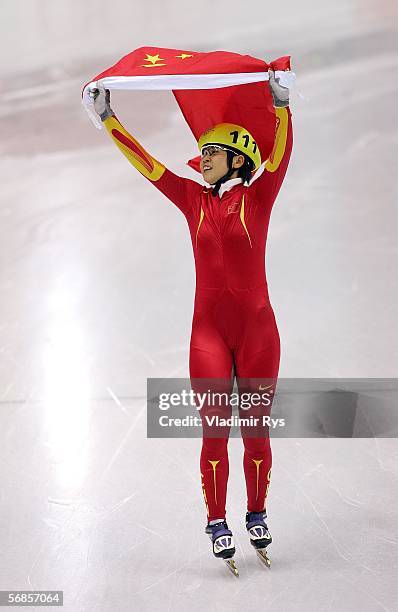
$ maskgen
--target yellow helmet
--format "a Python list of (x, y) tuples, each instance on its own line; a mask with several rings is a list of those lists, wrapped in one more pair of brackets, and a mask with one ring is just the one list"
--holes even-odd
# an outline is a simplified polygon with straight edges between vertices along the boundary
[(223, 145), (239, 152), (249, 157), (254, 162), (254, 170), (257, 170), (261, 164), (261, 155), (258, 146), (250, 132), (243, 127), (236, 124), (228, 123), (220, 123), (205, 131), (200, 137), (198, 142), (199, 150), (208, 145), (213, 144)]

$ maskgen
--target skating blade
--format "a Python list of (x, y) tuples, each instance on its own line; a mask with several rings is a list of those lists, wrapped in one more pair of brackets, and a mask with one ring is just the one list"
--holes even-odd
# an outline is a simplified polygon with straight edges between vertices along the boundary
[(234, 560), (232, 558), (230, 559), (224, 559), (225, 562), (229, 570), (237, 577), (239, 577), (239, 572)]
[(271, 566), (271, 562), (267, 555), (267, 553), (265, 547), (264, 549), (257, 549), (256, 552), (258, 556), (262, 563), (266, 565), (269, 569)]

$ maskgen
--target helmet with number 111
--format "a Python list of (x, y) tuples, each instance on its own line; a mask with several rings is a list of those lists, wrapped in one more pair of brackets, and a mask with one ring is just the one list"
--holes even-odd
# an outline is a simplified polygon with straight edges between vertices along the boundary
[(248, 130), (239, 125), (230, 123), (220, 123), (205, 131), (200, 137), (198, 143), (199, 150), (202, 151), (204, 147), (211, 145), (220, 145), (233, 151), (237, 154), (242, 154), (248, 157), (253, 163), (253, 170), (257, 170), (261, 164), (261, 155), (259, 149), (255, 140)]

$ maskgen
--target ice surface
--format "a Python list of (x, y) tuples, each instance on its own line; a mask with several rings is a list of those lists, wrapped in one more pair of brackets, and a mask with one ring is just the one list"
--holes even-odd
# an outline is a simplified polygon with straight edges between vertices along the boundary
[[(16, 3), (8, 0), (2, 4), (0, 121), (1, 125), (0, 267), (0, 441), (2, 450), (0, 540), (0, 589), (63, 589), (65, 611), (164, 610), (217, 610), (390, 611), (398, 609), (397, 566), (397, 531), (398, 451), (395, 439), (273, 440), (273, 467), (268, 506), (272, 569), (263, 568), (251, 549), (243, 526), (245, 503), (241, 440), (231, 440), (228, 519), (237, 543), (238, 581), (212, 555), (204, 532), (205, 514), (199, 480), (199, 440), (147, 440), (145, 420), (146, 377), (188, 376), (188, 353), (194, 289), (193, 260), (186, 222), (180, 212), (133, 170), (104, 133), (94, 129), (80, 105), (81, 85), (135, 47), (151, 44), (200, 50), (225, 49), (271, 58), (290, 53), (302, 97), (291, 96), (295, 143), (289, 171), (272, 213), (267, 252), (267, 277), (282, 342), (281, 376), (346, 377), (394, 377), (397, 373), (397, 189), (396, 176), (397, 127), (398, 7), (393, 1), (287, 2), (277, 5), (254, 0), (247, 9), (222, 0), (210, 5), (173, 2), (166, 3), (86, 2), (77, 7), (64, 0)], [(189, 177), (200, 178), (183, 163), (195, 154), (195, 146), (170, 93), (115, 92), (111, 102), (127, 129), (171, 169)]]

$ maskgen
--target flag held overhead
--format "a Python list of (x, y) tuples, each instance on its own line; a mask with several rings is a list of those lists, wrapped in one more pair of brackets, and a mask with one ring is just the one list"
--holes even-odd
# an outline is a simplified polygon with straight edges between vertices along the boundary
[(106, 89), (148, 90), (171, 90), (197, 142), (204, 131), (219, 123), (231, 123), (243, 126), (252, 134), (258, 145), (262, 159), (266, 159), (272, 148), (276, 124), (275, 113), (269, 88), (264, 86), (264, 81), (268, 81), (268, 69), (273, 70), (280, 85), (290, 88), (294, 85), (295, 75), (290, 69), (290, 56), (283, 56), (269, 63), (261, 59), (226, 51), (214, 51), (206, 53), (174, 49), (147, 47), (141, 47), (121, 58), (117, 63), (96, 76), (83, 87), (82, 102), (97, 127), (102, 128), (101, 123), (92, 108), (92, 99), (88, 93), (100, 79)]

